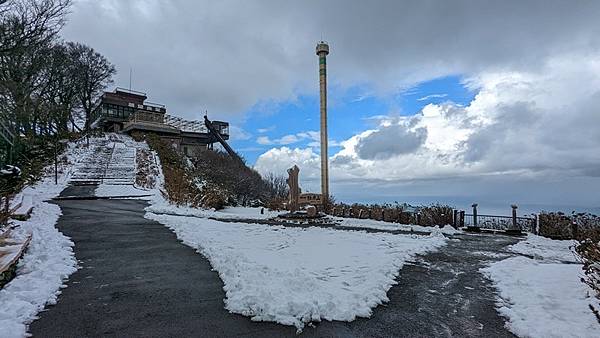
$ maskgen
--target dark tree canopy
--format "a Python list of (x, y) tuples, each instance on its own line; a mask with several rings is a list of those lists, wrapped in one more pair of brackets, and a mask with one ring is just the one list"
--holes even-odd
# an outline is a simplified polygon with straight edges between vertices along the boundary
[(104, 89), (111, 83), (116, 69), (106, 58), (91, 47), (77, 42), (63, 42), (58, 38), (65, 21), (72, 0), (0, 0), (0, 118), (4, 129), (10, 129), (12, 135), (23, 135), (30, 137), (60, 133), (80, 129), (77, 124), (81, 117), (85, 117), (85, 127), (89, 127), (92, 108), (95, 102)]

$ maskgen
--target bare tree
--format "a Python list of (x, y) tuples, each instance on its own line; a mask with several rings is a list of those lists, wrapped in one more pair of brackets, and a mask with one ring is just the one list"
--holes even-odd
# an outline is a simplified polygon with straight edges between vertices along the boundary
[(65, 23), (65, 16), (71, 4), (71, 0), (0, 0), (0, 54), (9, 53), (22, 48), (28, 48), (47, 43), (55, 39), (58, 33)]
[(91, 123), (91, 116), (95, 103), (106, 87), (112, 83), (112, 78), (116, 71), (115, 67), (101, 54), (97, 52), (91, 47), (84, 44), (71, 42), (66, 44), (76, 64), (77, 78), (77, 96), (82, 109), (85, 114), (85, 130), (88, 131)]
[(64, 132), (68, 131), (68, 126), (70, 121), (75, 127), (74, 118), (75, 111), (78, 106), (77, 93), (77, 66), (70, 53), (69, 46), (62, 44), (53, 46), (48, 56), (49, 58), (46, 69), (46, 84), (42, 93), (43, 100), (45, 103), (45, 110), (49, 122), (54, 124), (59, 132)]
[(65, 16), (71, 1), (67, 0), (9, 0), (0, 2), (0, 116), (14, 131), (29, 134), (36, 134), (38, 122), (44, 118), (40, 114), (40, 109), (45, 109), (43, 99), (43, 92), (47, 84), (47, 68), (50, 51), (58, 33), (65, 21)]
[(272, 198), (285, 198), (288, 194), (289, 188), (287, 184), (285, 176), (279, 176), (272, 173), (268, 173), (264, 178), (268, 189)]

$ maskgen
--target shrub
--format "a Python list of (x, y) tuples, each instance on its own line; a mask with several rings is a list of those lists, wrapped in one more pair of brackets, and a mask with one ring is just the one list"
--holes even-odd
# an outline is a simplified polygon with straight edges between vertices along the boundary
[(453, 210), (450, 206), (438, 204), (427, 206), (419, 208), (418, 214), (414, 214), (412, 218), (417, 218), (420, 213), (420, 219), (418, 224), (424, 226), (441, 226), (448, 225), (453, 223)]
[(571, 230), (572, 220), (562, 212), (554, 213), (556, 212), (541, 212), (538, 217), (539, 227), (539, 234), (546, 237), (559, 239), (560, 238), (572, 238), (572, 228)]
[(408, 211), (411, 207), (406, 204), (400, 204), (396, 202), (392, 204), (365, 204), (355, 203), (350, 206), (340, 203), (332, 206), (328, 213), (332, 213), (334, 209), (336, 216), (341, 215), (344, 210), (343, 216), (350, 217), (359, 218), (362, 210), (362, 218), (367, 218), (405, 224), (417, 224), (425, 226), (447, 225), (453, 223), (453, 208), (449, 206), (445, 205), (436, 204), (419, 208), (417, 212)]
[(576, 239), (584, 237), (588, 237), (587, 233), (590, 232), (592, 236), (599, 227), (600, 229), (600, 217), (587, 213), (582, 213), (567, 215), (561, 212), (543, 212), (538, 215), (539, 227), (539, 234), (546, 237), (557, 239)]
[(152, 150), (156, 151), (159, 156), (164, 176), (164, 194), (166, 199), (177, 205), (186, 205), (194, 207), (201, 207), (201, 191), (195, 183), (192, 170), (187, 164), (183, 156), (170, 144), (155, 134), (149, 134), (144, 137)]
[(251, 206), (260, 206), (275, 198), (285, 198), (287, 195), (287, 186), (285, 182), (285, 178), (271, 174), (267, 175), (265, 179), (255, 170), (247, 166), (223, 152), (210, 150), (204, 150), (196, 157), (193, 162), (195, 169), (193, 173), (203, 181), (216, 185), (224, 193), (228, 194), (226, 199), (230, 205)]
[(288, 200), (286, 198), (278, 197), (274, 197), (269, 200), (265, 205), (268, 209), (277, 211), (284, 210), (285, 208), (285, 204)]
[[(168, 142), (153, 134), (133, 134), (133, 138), (139, 141), (146, 140), (152, 150), (156, 151), (159, 155), (165, 178), (165, 195), (168, 200), (178, 205), (188, 205), (194, 207), (202, 207), (220, 209), (227, 205), (236, 206), (260, 206), (271, 200), (287, 196), (287, 189), (284, 178), (269, 174), (265, 179), (257, 172), (226, 153), (207, 149), (199, 153), (197, 157), (190, 159), (177, 150)], [(142, 153), (140, 156), (147, 156)]]
[(138, 149), (136, 153), (136, 162), (137, 166), (136, 179), (136, 186), (141, 187), (147, 189), (153, 189), (156, 185), (156, 179), (159, 173), (158, 169), (154, 160), (154, 157), (151, 151), (143, 149)]
[(201, 205), (205, 208), (211, 208), (217, 210), (223, 209), (227, 204), (226, 195), (228, 194), (217, 187), (213, 186), (205, 186), (202, 190)]
[[(583, 262), (582, 268), (584, 272), (584, 277), (580, 279), (594, 291), (596, 300), (600, 300), (600, 228), (595, 228), (585, 232), (578, 239), (578, 243), (575, 250)], [(594, 314), (600, 324), (600, 310), (590, 303), (589, 308)]]

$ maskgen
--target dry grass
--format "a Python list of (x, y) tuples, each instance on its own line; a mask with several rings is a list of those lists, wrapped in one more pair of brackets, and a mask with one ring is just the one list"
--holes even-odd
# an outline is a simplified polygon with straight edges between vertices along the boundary
[[(193, 207), (197, 207), (202, 206), (201, 200), (202, 196), (200, 189), (196, 186), (192, 170), (187, 165), (183, 157), (172, 145), (153, 134), (148, 134), (145, 138), (151, 149), (157, 152), (159, 156), (165, 181), (163, 195), (171, 202), (177, 205), (185, 205)], [(136, 138), (140, 138), (139, 134)]]
[[(575, 250), (581, 259), (583, 263), (582, 269), (584, 273), (584, 277), (580, 279), (594, 291), (596, 300), (600, 300), (600, 228), (594, 228), (596, 229), (585, 231), (578, 239), (578, 243)], [(600, 324), (600, 310), (594, 306), (590, 304), (590, 309), (594, 314)]]
[[(165, 180), (163, 195), (171, 202), (177, 205), (221, 209), (226, 206), (258, 206), (284, 193), (286, 188), (282, 187), (281, 178), (275, 177), (264, 179), (254, 170), (240, 163), (225, 153), (209, 150), (202, 151), (198, 157), (191, 160), (178, 151), (170, 144), (159, 137), (151, 134), (146, 135), (138, 134), (133, 137), (139, 141), (146, 140), (152, 150), (156, 152), (159, 156)], [(156, 175), (152, 175), (151, 154), (142, 152), (137, 155), (142, 166), (139, 178), (140, 184), (147, 185), (155, 184), (147, 178)]]
[(150, 150), (142, 149), (138, 149), (136, 153), (136, 162), (137, 166), (136, 179), (136, 186), (147, 189), (155, 188), (159, 171), (152, 152)]
[(543, 212), (538, 215), (539, 225), (539, 235), (555, 239), (575, 239), (589, 237), (587, 233), (591, 236), (600, 228), (600, 217), (587, 213), (582, 213), (567, 215), (561, 212)]

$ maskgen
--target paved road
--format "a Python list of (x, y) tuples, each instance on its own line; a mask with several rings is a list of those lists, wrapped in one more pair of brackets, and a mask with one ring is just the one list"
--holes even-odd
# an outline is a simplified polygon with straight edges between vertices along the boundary
[[(30, 327), (30, 332), (36, 337), (178, 337), (182, 336), (213, 337), (296, 337), (295, 328), (269, 323), (256, 323), (243, 316), (228, 313), (223, 306), (223, 284), (206, 259), (178, 241), (173, 233), (161, 224), (142, 218), (146, 202), (137, 200), (64, 200), (57, 202), (64, 212), (58, 223), (58, 228), (75, 242), (75, 254), (82, 268), (71, 276), (56, 305), (48, 307)], [(515, 240), (507, 237), (460, 235), (441, 251), (421, 257), (415, 264), (403, 267), (399, 284), (389, 291), (390, 303), (376, 308), (371, 319), (360, 319), (350, 323), (340, 322), (325, 322), (305, 329), (301, 337), (376, 337), (409, 336), (413, 337), (454, 336), (494, 337), (511, 336), (504, 328), (502, 320), (494, 310), (493, 291), (477, 270), (489, 258), (476, 251), (500, 251)]]

